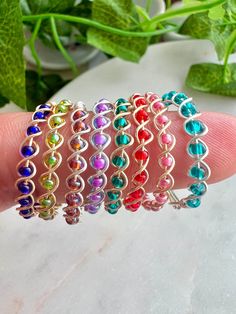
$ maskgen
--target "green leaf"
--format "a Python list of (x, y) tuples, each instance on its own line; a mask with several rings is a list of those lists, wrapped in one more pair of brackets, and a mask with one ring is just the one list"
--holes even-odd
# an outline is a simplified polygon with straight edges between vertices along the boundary
[(11, 100), (18, 105), (23, 108), (25, 108), (26, 99), (25, 96), (25, 74), (23, 54), (24, 38), (21, 17), (22, 19), (21, 12), (18, 0), (1, 0), (0, 3), (0, 73), (0, 93), (5, 97)]
[(65, 85), (65, 84), (69, 82), (64, 80), (58, 75), (54, 74), (39, 76), (37, 72), (33, 71), (26, 71), (26, 75), (27, 97), (27, 110), (30, 111), (34, 111), (37, 105), (44, 103), (54, 94)]
[[(115, 34), (110, 33), (90, 27), (87, 33), (88, 43), (108, 54), (119, 57), (123, 59), (135, 62), (138, 62), (141, 57), (145, 52), (147, 48), (149, 42), (149, 38), (141, 38), (125, 37)], [(92, 18), (96, 21), (117, 28), (125, 30), (129, 30), (133, 26), (137, 26), (138, 18), (133, 2), (130, 0), (122, 0), (118, 1), (112, 0), (94, 0), (92, 10)]]
[(0, 96), (0, 107), (2, 107), (10, 101), (5, 97), (1, 95)]
[(223, 19), (222, 18), (224, 17), (225, 13), (225, 9), (223, 8), (222, 4), (218, 6), (216, 6), (210, 9), (208, 13), (208, 17), (213, 20)]
[[(92, 16), (92, 1), (90, 0), (82, 0), (80, 3), (73, 7), (71, 11), (70, 10), (70, 15), (86, 18), (90, 19)], [(88, 28), (88, 26), (80, 24), (74, 23), (73, 25), (78, 29), (83, 37), (86, 37), (86, 33)]]
[(207, 63), (197, 64), (192, 65), (188, 73), (186, 81), (186, 85), (191, 88), (195, 89), (199, 91), (211, 93), (228, 96), (236, 96), (236, 63), (228, 64), (227, 71), (227, 79), (224, 80), (224, 66), (219, 64)]
[(64, 13), (68, 10), (69, 10), (74, 6), (75, 2), (75, 0), (20, 0), (22, 11), (25, 14), (37, 14), (53, 12), (56, 13)]
[(222, 25), (222, 20), (213, 20), (208, 17), (208, 12), (203, 12), (205, 13), (200, 13), (192, 15), (184, 22), (179, 31), (180, 34), (188, 35), (194, 38), (201, 39), (208, 39), (212, 41), (215, 47), (219, 60), (223, 59), (225, 52), (225, 48), (227, 40), (231, 33), (233, 29), (233, 25)]

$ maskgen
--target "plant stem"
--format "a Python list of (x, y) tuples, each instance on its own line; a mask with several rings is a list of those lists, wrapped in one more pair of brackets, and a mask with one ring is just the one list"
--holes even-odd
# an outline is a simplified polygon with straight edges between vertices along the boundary
[(228, 81), (227, 80), (226, 78), (228, 65), (228, 61), (229, 57), (233, 50), (236, 44), (236, 30), (235, 30), (231, 33), (230, 38), (228, 44), (227, 43), (227, 48), (224, 59), (224, 63), (223, 78), (224, 82)]
[(178, 30), (178, 27), (175, 27), (163, 30), (147, 31), (146, 32), (142, 31), (143, 32), (128, 31), (108, 26), (92, 20), (80, 17), (54, 13), (48, 13), (44, 14), (32, 15), (23, 16), (22, 18), (23, 22), (30, 21), (32, 21), (40, 19), (60, 19), (65, 21), (77, 23), (86, 25), (109, 32), (114, 34), (119, 35), (126, 37), (150, 37)]
[(150, 13), (152, 4), (152, 0), (146, 0), (146, 11), (149, 15)]
[(50, 19), (50, 21), (52, 32), (53, 37), (56, 45), (64, 57), (65, 59), (71, 67), (74, 74), (77, 75), (78, 73), (77, 67), (74, 61), (70, 55), (68, 54), (66, 50), (63, 46), (61, 42), (58, 34), (56, 25), (54, 17), (51, 16)]
[(35, 27), (31, 36), (29, 40), (29, 46), (31, 50), (31, 53), (36, 63), (37, 69), (39, 76), (41, 76), (42, 72), (41, 62), (37, 52), (35, 48), (35, 41), (36, 39), (41, 25), (42, 19), (38, 19), (36, 23)]
[(166, 9), (169, 9), (170, 8), (172, 4), (171, 0), (166, 0)]
[[(155, 24), (162, 21), (166, 20), (170, 18), (174, 18), (180, 16), (193, 13), (198, 13), (204, 11), (205, 11), (220, 4), (222, 4), (226, 2), (226, 0), (213, 0), (211, 1), (207, 1), (207, 3), (202, 3), (189, 6), (189, 5), (184, 6), (180, 8), (167, 10), (163, 13), (152, 18), (148, 23), (151, 24)], [(146, 23), (148, 22), (144, 22), (139, 25), (141, 26), (148, 24)]]

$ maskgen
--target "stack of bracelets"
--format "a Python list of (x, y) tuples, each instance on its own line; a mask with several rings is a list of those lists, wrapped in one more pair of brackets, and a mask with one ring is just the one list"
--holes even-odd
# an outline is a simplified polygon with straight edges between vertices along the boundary
[[(207, 181), (210, 176), (210, 169), (205, 160), (208, 154), (208, 148), (202, 138), (208, 131), (207, 126), (199, 119), (200, 115), (192, 99), (180, 92), (170, 91), (161, 97), (154, 93), (149, 92), (144, 95), (135, 93), (128, 99), (120, 98), (114, 103), (104, 99), (99, 100), (94, 106), (93, 113), (89, 113), (82, 101), (75, 104), (65, 99), (59, 103), (47, 103), (36, 108), (26, 132), (26, 137), (20, 147), (21, 160), (17, 165), (18, 178), (15, 185), (20, 194), (16, 201), (21, 205), (16, 209), (22, 217), (26, 219), (36, 216), (44, 220), (52, 220), (56, 215), (59, 207), (64, 204), (58, 204), (56, 194), (60, 181), (57, 171), (65, 157), (67, 162), (70, 173), (66, 180), (65, 204), (63, 208), (65, 221), (70, 225), (79, 223), (81, 213), (86, 212), (93, 214), (97, 213), (104, 203), (105, 210), (111, 214), (115, 214), (122, 207), (132, 212), (137, 211), (142, 205), (146, 210), (158, 211), (167, 203), (171, 204), (175, 209), (188, 208), (197, 208), (201, 203), (201, 198), (207, 191)], [(172, 107), (177, 108), (177, 113), (183, 120), (183, 128), (190, 138), (186, 148), (188, 154), (193, 161), (188, 172), (190, 180), (188, 188), (189, 194), (180, 200), (174, 191), (174, 178), (172, 173), (175, 166), (175, 160), (171, 152), (177, 143), (175, 137), (170, 131), (171, 121), (166, 113)], [(160, 173), (156, 183), (156, 187), (151, 196), (146, 193), (145, 186), (149, 178), (147, 167), (150, 161), (148, 146), (151, 142), (160, 152), (152, 163), (155, 168), (159, 167)], [(45, 138), (46, 150), (42, 154), (42, 160), (45, 170), (39, 177), (39, 183), (44, 192), (37, 199), (35, 195), (36, 185), (34, 178), (37, 171), (34, 159), (40, 152), (40, 147), (36, 140), (42, 135), (42, 127), (47, 128)], [(66, 123), (66, 115), (70, 116), (71, 128), (71, 136), (68, 143), (69, 156), (64, 156), (59, 152), (65, 140), (60, 131)], [(83, 155), (90, 145), (93, 152), (87, 162)], [(113, 141), (115, 145), (115, 150), (109, 154), (105, 151)], [(133, 173), (130, 183), (127, 174), (128, 167)], [(92, 175), (86, 178), (86, 169), (91, 167)], [(109, 179), (106, 174), (109, 168), (114, 170)], [(82, 195), (86, 186), (91, 190), (87, 195)], [(114, 139), (110, 137), (109, 126), (115, 133)], [(134, 137), (130, 134), (134, 129)], [(155, 135), (151, 130), (156, 130)]]

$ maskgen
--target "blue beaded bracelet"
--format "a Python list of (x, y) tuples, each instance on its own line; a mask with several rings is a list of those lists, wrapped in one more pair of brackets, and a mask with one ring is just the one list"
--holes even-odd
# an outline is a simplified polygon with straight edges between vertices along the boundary
[(33, 160), (39, 152), (39, 146), (36, 142), (35, 139), (43, 133), (39, 124), (45, 123), (48, 116), (53, 108), (54, 104), (49, 103), (38, 106), (33, 114), (30, 124), (27, 129), (26, 136), (22, 143), (20, 147), (20, 153), (22, 158), (16, 166), (18, 175), (19, 176), (16, 182), (16, 187), (20, 193), (16, 200), (20, 205), (17, 209), (19, 213), (23, 218), (28, 219), (36, 215), (35, 206), (34, 208), (35, 202), (33, 194), (35, 189), (35, 185), (33, 179), (36, 174), (36, 167)]
[(199, 119), (201, 113), (197, 110), (196, 105), (192, 102), (192, 98), (190, 98), (183, 93), (179, 93), (175, 91), (170, 91), (162, 96), (162, 99), (167, 106), (173, 105), (177, 107), (179, 115), (184, 119), (184, 129), (186, 133), (192, 137), (187, 146), (187, 153), (194, 161), (190, 168), (188, 172), (188, 176), (195, 180), (189, 185), (188, 189), (191, 193), (190, 195), (180, 200), (172, 190), (171, 193), (171, 203), (173, 207), (178, 209), (183, 208), (195, 208), (201, 205), (201, 198), (207, 191), (207, 184), (206, 182), (209, 178), (211, 174), (211, 170), (207, 164), (204, 160), (207, 156), (209, 151), (207, 145), (201, 138), (207, 134), (208, 130), (207, 126)]

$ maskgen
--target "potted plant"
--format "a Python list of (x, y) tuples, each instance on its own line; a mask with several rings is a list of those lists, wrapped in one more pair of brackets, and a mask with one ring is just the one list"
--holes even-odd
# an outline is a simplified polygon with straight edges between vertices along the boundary
[[(138, 62), (145, 53), (149, 45), (160, 41), (161, 35), (175, 31), (193, 38), (203, 38), (213, 41), (220, 63), (216, 64), (205, 63), (205, 64), (192, 65), (186, 79), (187, 86), (202, 91), (231, 96), (236, 96), (236, 64), (229, 62), (229, 55), (234, 52), (236, 41), (236, 0), (184, 1), (184, 5), (179, 8), (169, 8), (172, 2), (167, 0), (167, 11), (151, 15), (152, 0), (147, 0), (144, 6), (138, 5), (131, 0), (83, 0), (79, 2), (72, 0), (37, 1), (33, 0), (7, 0), (0, 3), (0, 41), (1, 45), (0, 54), (0, 104), (2, 105), (10, 100), (24, 109), (31, 110), (39, 103), (44, 102), (67, 82), (55, 74), (46, 75), (42, 74), (42, 65), (36, 46), (36, 42), (39, 37), (46, 45), (52, 45), (58, 49), (70, 66), (74, 75), (78, 75), (77, 66), (74, 60), (68, 52), (68, 44), (72, 38), (76, 37), (79, 42), (88, 44), (112, 57), (118, 57), (131, 62)], [(27, 43), (37, 66), (37, 71), (29, 71), (25, 69), (25, 61), (23, 55), (23, 49)], [(181, 26), (173, 22), (173, 17), (189, 16)], [(24, 35), (25, 28), (30, 31), (30, 36), (26, 42)]]

